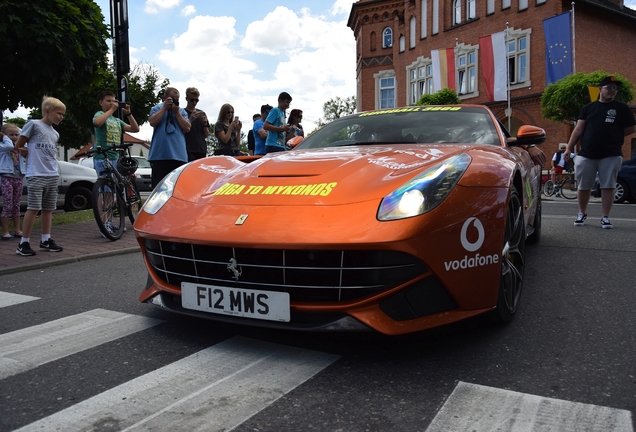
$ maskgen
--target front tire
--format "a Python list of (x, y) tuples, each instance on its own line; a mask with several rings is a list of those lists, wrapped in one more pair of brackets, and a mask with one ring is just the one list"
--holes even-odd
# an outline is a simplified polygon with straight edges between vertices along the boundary
[(542, 192), (548, 197), (554, 195), (555, 191), (554, 184), (551, 180), (547, 180), (543, 185)]
[(513, 188), (508, 202), (503, 245), (501, 256), (501, 275), (497, 305), (492, 316), (495, 322), (502, 323), (511, 321), (517, 310), (522, 291), (525, 265), (525, 227), (522, 204), (517, 191)]
[(92, 195), (90, 190), (84, 187), (80, 186), (75, 186), (70, 188), (69, 189), (65, 196), (64, 210), (68, 212), (84, 210), (91, 208)]
[(578, 192), (578, 185), (576, 181), (571, 177), (564, 182), (560, 191), (562, 196), (567, 199), (576, 199)]
[(623, 203), (631, 196), (629, 187), (626, 182), (618, 178), (614, 192), (614, 203)]
[(113, 181), (109, 178), (99, 178), (94, 185), (93, 190), (93, 211), (96, 222), (101, 233), (107, 238), (113, 241), (121, 238), (125, 227), (125, 208), (123, 200), (116, 191), (116, 187)]

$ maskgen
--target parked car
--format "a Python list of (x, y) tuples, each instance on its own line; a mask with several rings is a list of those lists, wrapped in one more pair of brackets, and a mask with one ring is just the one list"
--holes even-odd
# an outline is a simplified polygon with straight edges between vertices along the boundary
[[(78, 211), (92, 208), (92, 189), (97, 177), (94, 169), (63, 161), (58, 161), (58, 170), (59, 174), (58, 187), (58, 200), (57, 204), (58, 208), (62, 208), (66, 211)], [(27, 190), (25, 182), (21, 204), (25, 208), (27, 204)]]
[[(636, 158), (634, 158), (623, 162), (617, 177), (617, 181), (614, 194), (615, 194), (614, 203), (622, 203), (626, 201), (631, 202), (636, 202)], [(592, 195), (596, 197), (601, 197), (601, 191), (599, 186), (598, 177), (592, 189)]]
[(517, 310), (522, 292), (526, 263), (526, 243), (539, 241), (541, 230), (541, 169), (520, 146), (542, 143), (546, 138), (544, 130), (527, 124), (520, 127), (516, 137), (511, 136), (487, 107), (469, 104), (453, 106), (418, 106), (355, 114), (335, 120), (309, 136), (293, 150), (269, 154), (261, 158), (216, 156), (194, 161), (171, 172), (156, 186), (133, 225), (150, 275), (138, 299), (177, 313), (239, 324), (301, 330), (373, 330), (392, 335), (424, 330), (488, 312), (496, 322), (510, 321)]
[[(138, 163), (138, 167), (135, 173), (136, 183), (138, 188), (140, 192), (148, 191), (152, 191), (151, 180), (151, 173), (152, 171), (150, 163), (145, 157), (141, 156), (131, 156), (136, 159)], [(78, 164), (84, 166), (93, 168), (93, 160), (92, 156), (87, 158), (83, 158), (78, 161)]]

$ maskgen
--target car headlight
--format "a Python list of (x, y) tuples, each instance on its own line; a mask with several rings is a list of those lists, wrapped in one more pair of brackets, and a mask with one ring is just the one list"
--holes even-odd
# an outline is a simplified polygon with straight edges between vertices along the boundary
[(445, 160), (423, 172), (382, 199), (378, 213), (378, 220), (384, 221), (401, 219), (421, 215), (437, 207), (448, 195), (455, 186), (469, 165), (472, 159), (468, 154), (463, 153)]
[(155, 215), (169, 199), (172, 195), (178, 178), (187, 165), (188, 164), (184, 164), (167, 175), (153, 190), (143, 206), (142, 210), (149, 214)]

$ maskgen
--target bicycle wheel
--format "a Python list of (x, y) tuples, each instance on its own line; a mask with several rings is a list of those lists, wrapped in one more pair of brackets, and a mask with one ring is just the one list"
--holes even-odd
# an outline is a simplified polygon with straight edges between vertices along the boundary
[(142, 204), (141, 197), (137, 186), (134, 178), (127, 176), (125, 179), (126, 208), (126, 212), (131, 223), (134, 223), (140, 210), (141, 210)]
[(94, 216), (100, 231), (105, 237), (111, 240), (118, 240), (123, 235), (125, 224), (125, 217), (123, 200), (119, 198), (113, 180), (109, 178), (101, 177), (94, 183), (92, 195)]
[(554, 183), (550, 180), (547, 180), (543, 185), (542, 192), (548, 197), (554, 195), (555, 191)]
[(569, 199), (574, 199), (577, 197), (578, 187), (576, 180), (571, 177), (568, 177), (562, 181), (561, 194), (564, 198)]

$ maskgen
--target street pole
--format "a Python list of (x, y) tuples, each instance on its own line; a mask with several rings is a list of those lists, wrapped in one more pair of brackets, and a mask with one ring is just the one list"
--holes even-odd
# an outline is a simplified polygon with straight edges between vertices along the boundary
[[(116, 74), (117, 92), (117, 97), (120, 104), (118, 111), (119, 118), (123, 119), (122, 107), (121, 102), (127, 102), (128, 82), (126, 76), (130, 70), (128, 27), (129, 29), (127, 0), (110, 0), (112, 41), (113, 46), (114, 66)], [(123, 145), (124, 139), (124, 134), (121, 134), (121, 142)]]

